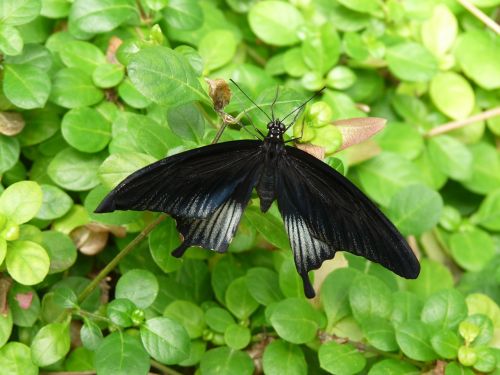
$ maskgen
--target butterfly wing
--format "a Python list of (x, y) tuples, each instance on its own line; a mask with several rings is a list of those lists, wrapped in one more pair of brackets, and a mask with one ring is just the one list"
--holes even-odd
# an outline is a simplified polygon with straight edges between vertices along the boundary
[(408, 244), (395, 227), (375, 205), (358, 188), (342, 175), (318, 159), (296, 148), (286, 146), (286, 155), (280, 159), (278, 205), (284, 220), (294, 254), (296, 266), (304, 281), (305, 293), (310, 297), (315, 295), (307, 276), (308, 271), (319, 268), (324, 260), (333, 258), (337, 250), (347, 251), (378, 263), (405, 278), (416, 278), (420, 270), (419, 263)]
[(119, 210), (145, 210), (169, 213), (176, 219), (178, 228), (185, 240), (172, 254), (180, 257), (188, 247), (196, 245), (222, 252), (226, 250), (235, 232), (259, 175), (262, 162), (261, 141), (233, 141), (203, 147), (168, 157), (141, 169), (128, 177), (109, 193), (96, 210), (97, 213)]
[(97, 213), (110, 212), (117, 210), (146, 210), (167, 213), (183, 217), (200, 218), (205, 218), (215, 211), (232, 193), (238, 185), (242, 183), (253, 168), (248, 169), (250, 164), (256, 164), (260, 155), (259, 142), (249, 140), (227, 142), (203, 147), (180, 153), (153, 163), (131, 174), (109, 193), (96, 210)]

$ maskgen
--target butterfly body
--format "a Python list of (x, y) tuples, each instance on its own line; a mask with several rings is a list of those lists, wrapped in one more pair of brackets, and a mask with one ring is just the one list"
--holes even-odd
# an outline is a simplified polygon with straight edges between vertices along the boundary
[(183, 238), (183, 243), (171, 253), (179, 258), (191, 246), (199, 246), (219, 252), (225, 252), (235, 233), (254, 188), (259, 196), (261, 212), (266, 212), (276, 199), (288, 234), (297, 269), (302, 278), (306, 296), (314, 297), (314, 291), (308, 277), (308, 271), (319, 268), (324, 260), (333, 258), (338, 250), (348, 251), (379, 263), (397, 274), (407, 278), (417, 278), (420, 268), (418, 261), (405, 240), (390, 221), (382, 213), (359, 189), (343, 176), (323, 162), (297, 148), (286, 145), (283, 137), (286, 130), (285, 124), (278, 120), (271, 120), (268, 125), (268, 132), (262, 141), (246, 140), (225, 142), (206, 146), (168, 157), (139, 170), (128, 177), (112, 190), (99, 206), (95, 212), (110, 212), (116, 210), (148, 210), (168, 213), (176, 219), (177, 227)]

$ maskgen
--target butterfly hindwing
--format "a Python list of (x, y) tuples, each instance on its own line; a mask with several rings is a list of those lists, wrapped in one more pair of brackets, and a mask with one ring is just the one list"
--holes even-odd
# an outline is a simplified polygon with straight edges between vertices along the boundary
[(158, 161), (139, 170), (128, 177), (112, 190), (96, 210), (96, 212), (110, 212), (116, 210), (145, 210), (163, 212), (182, 217), (199, 218), (206, 218), (217, 209), (233, 192), (236, 188), (246, 177), (249, 166), (253, 163), (254, 167), (260, 163), (260, 156), (259, 142), (248, 140), (227, 142), (203, 147), (184, 152)]
[(298, 270), (304, 280), (304, 273), (319, 267), (324, 260), (332, 258), (337, 250), (344, 250), (378, 263), (399, 275), (408, 278), (416, 278), (419, 272), (419, 263), (405, 240), (394, 226), (376, 206), (353, 184), (339, 173), (318, 159), (296, 148), (286, 147), (286, 152), (279, 162), (279, 185), (278, 204), (288, 231)]

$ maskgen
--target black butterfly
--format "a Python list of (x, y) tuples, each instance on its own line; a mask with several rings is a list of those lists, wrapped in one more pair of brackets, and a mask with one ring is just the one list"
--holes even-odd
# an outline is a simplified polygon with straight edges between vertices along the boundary
[[(276, 199), (281, 213), (294, 255), (296, 267), (303, 281), (306, 296), (312, 298), (315, 294), (308, 277), (308, 271), (319, 268), (323, 261), (333, 258), (337, 250), (345, 250), (378, 263), (404, 278), (416, 278), (421, 270), (418, 261), (405, 240), (395, 227), (374, 204), (354, 185), (342, 175), (318, 159), (299, 149), (286, 145), (283, 136), (289, 126), (285, 126), (284, 121), (274, 117), (274, 112), (267, 125), (268, 133), (262, 140), (245, 140), (225, 142), (206, 146), (177, 154), (158, 161), (135, 172), (123, 181), (105, 197), (95, 212), (102, 213), (117, 210), (148, 210), (168, 213), (176, 219), (178, 229), (184, 239), (182, 244), (171, 253), (180, 258), (189, 246), (199, 246), (219, 252), (225, 252), (234, 235), (254, 188), (259, 196), (261, 212), (266, 212)], [(305, 106), (306, 102), (290, 113), (298, 113)]]

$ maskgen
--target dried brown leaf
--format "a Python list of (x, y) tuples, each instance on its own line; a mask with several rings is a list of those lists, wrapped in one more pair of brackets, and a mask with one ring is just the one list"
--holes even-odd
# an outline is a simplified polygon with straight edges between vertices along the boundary
[(8, 292), (12, 284), (12, 279), (5, 277), (0, 277), (0, 315), (6, 315), (8, 312), (8, 305), (7, 298)]
[(209, 87), (209, 94), (213, 102), (215, 111), (219, 112), (222, 111), (225, 106), (230, 102), (231, 96), (231, 92), (230, 88), (228, 84), (225, 80), (221, 79), (214, 79), (214, 80), (206, 78), (206, 81)]
[(358, 144), (365, 141), (384, 128), (386, 120), (382, 118), (370, 117), (363, 117), (361, 118), (354, 118), (334, 121), (333, 125), (337, 127), (342, 134), (343, 139), (343, 143), (338, 151), (342, 150), (353, 145)]
[(107, 243), (109, 235), (109, 231), (105, 231), (101, 229), (94, 231), (90, 228), (86, 226), (79, 227), (73, 230), (70, 235), (73, 241), (80, 252), (86, 255), (92, 256), (97, 254), (103, 250)]
[(115, 64), (119, 64), (119, 62), (116, 57), (116, 52), (123, 42), (121, 39), (115, 36), (112, 36), (109, 42), (108, 47), (106, 53), (106, 58), (109, 63)]
[(321, 160), (325, 159), (325, 148), (323, 147), (311, 144), (302, 144), (298, 143), (300, 144), (296, 144), (296, 147), (300, 149), (305, 152), (306, 152), (315, 157)]
[(8, 112), (0, 112), (0, 133), (9, 136), (14, 136), (20, 133), (23, 129), (25, 125), (25, 122), (23, 118), (20, 113)]

